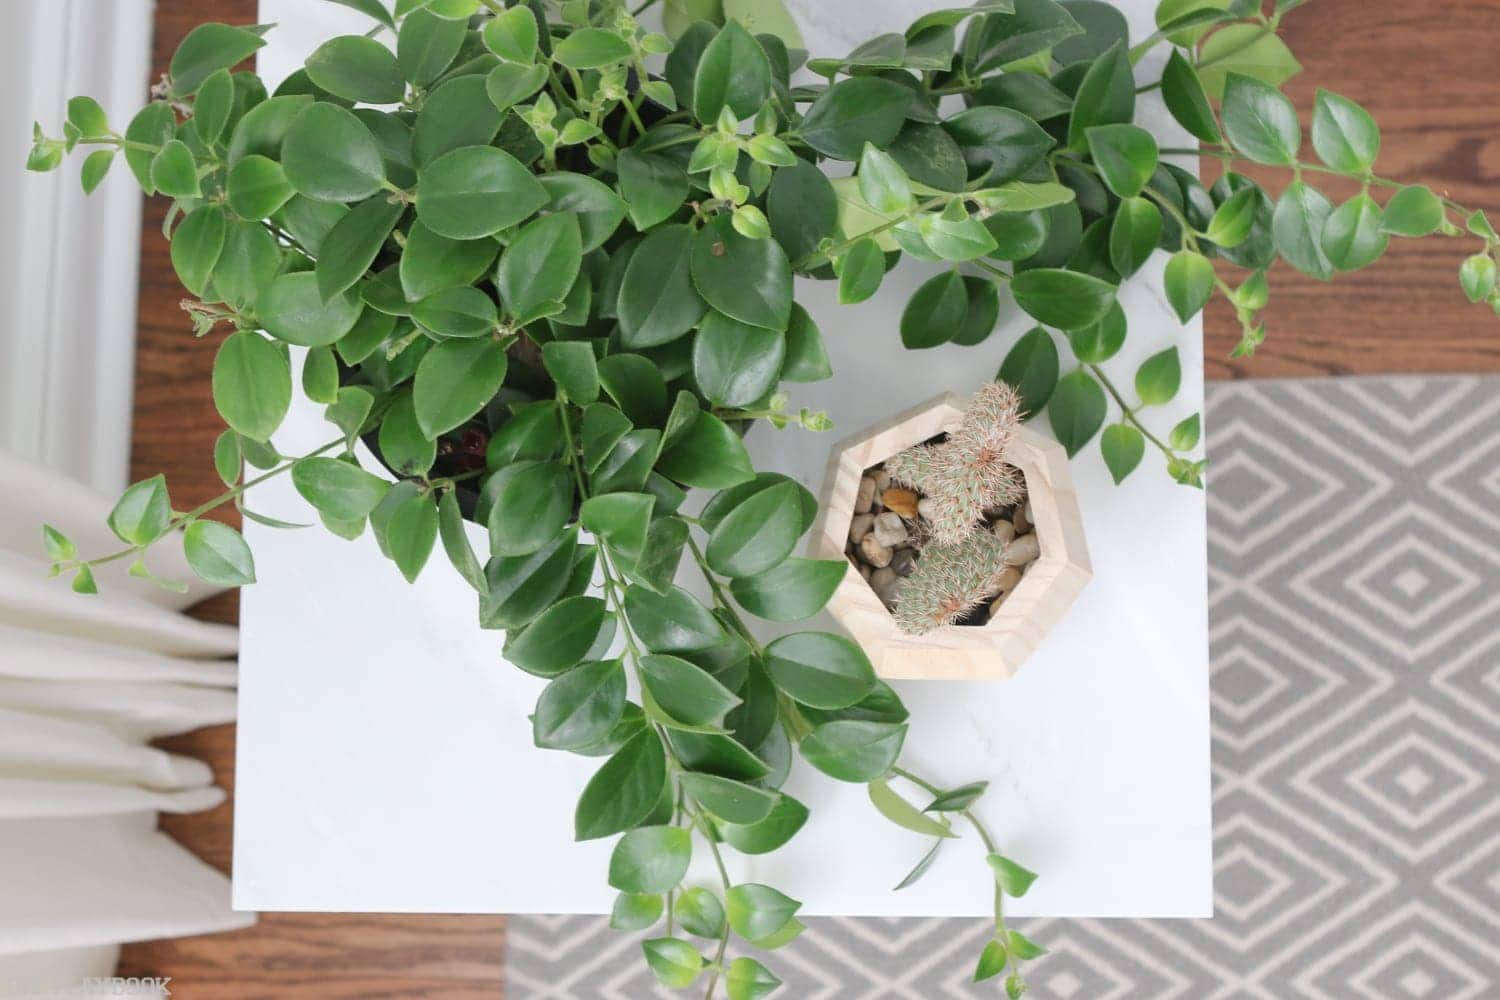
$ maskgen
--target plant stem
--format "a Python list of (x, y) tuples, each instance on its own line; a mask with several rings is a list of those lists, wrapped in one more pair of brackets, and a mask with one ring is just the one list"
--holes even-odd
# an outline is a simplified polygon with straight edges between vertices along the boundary
[(341, 437), (315, 450), (294, 459), (241, 484), (185, 513), (176, 514), (171, 518), (167, 531), (159, 538), (149, 543), (132, 546), (108, 555), (88, 560), (75, 560), (59, 564), (63, 571), (79, 567), (97, 567), (139, 554), (143, 554), (149, 547), (175, 530), (201, 518), (204, 514), (236, 500), (252, 488), (291, 470), (298, 462), (321, 455), (344, 443), (346, 438)]
[[(1343, 171), (1322, 164), (1299, 161), (1281, 168), (1291, 170), (1296, 174), (1311, 173), (1342, 177), (1384, 189), (1398, 190), (1409, 186), (1401, 182), (1367, 173), (1363, 174)], [(1228, 148), (1205, 148), (1172, 147), (1159, 149), (1160, 155), (1200, 156), (1219, 160), (1228, 163), (1244, 160), (1250, 162), (1243, 156)], [(1472, 214), (1472, 210), (1446, 197), (1441, 198), (1447, 208), (1465, 218)]]
[(954, 200), (964, 198), (964, 194), (952, 194), (935, 197), (919, 205), (915, 209), (872, 229), (818, 251), (800, 263), (800, 267), (807, 271), (831, 260), (839, 254), (864, 239), (871, 238), (889, 231), (919, 214), (941, 206), (945, 207)]
[(1103, 385), (1120, 407), (1124, 418), (1137, 428), (1142, 435), (1169, 458), (1177, 457), (1176, 452), (1158, 438), (1140, 419), (1136, 411), (1127, 404), (1122, 394), (1099, 365), (1090, 363), (1087, 368)]
[[(988, 855), (998, 855), (1000, 851), (995, 840), (982, 820), (970, 809), (966, 809), (961, 814), (978, 835)], [(1007, 930), (1004, 917), (1004, 893), (996, 878), (994, 892), (993, 911), (997, 934), (1004, 940), (1007, 936)], [(905, 768), (893, 767), (891, 773), (908, 781), (935, 796), (942, 794), (942, 789)], [(1009, 953), (1008, 941), (1007, 946), (1007, 969), (1011, 968), (1014, 963)]]

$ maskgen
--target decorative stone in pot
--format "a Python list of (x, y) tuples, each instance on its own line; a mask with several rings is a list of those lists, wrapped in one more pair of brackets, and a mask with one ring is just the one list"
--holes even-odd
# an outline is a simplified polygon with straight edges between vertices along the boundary
[[(887, 541), (895, 535), (894, 519), (889, 512), (872, 512), (884, 490), (871, 502), (871, 471), (910, 448), (945, 437), (962, 423), (966, 399), (949, 392), (838, 444), (832, 452), (810, 554), (819, 559), (845, 559), (855, 535), (861, 548), (827, 608), (865, 650), (880, 676), (891, 679), (990, 680), (1011, 677), (1059, 621), (1093, 575), (1077, 499), (1063, 446), (1023, 426), (1003, 457), (1024, 476), (1028, 502), (1012, 518), (1023, 531), (1033, 531), (1038, 554), (1022, 575), (977, 623), (944, 625), (918, 636), (901, 631), (890, 608), (893, 574), (879, 567), (867, 576), (856, 564), (876, 565), (892, 548), (876, 541), (876, 531), (884, 516)], [(893, 561), (909, 550), (897, 550), (890, 557)], [(876, 549), (873, 563), (864, 547)]]

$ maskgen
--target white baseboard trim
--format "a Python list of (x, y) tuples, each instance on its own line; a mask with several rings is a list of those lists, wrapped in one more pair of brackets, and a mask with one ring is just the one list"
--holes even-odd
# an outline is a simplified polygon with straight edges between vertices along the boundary
[(97, 98), (121, 132), (148, 96), (154, 0), (48, 0), (44, 3), (0, 3), (0, 76), (13, 103), (0, 106), (0, 158), (7, 182), (0, 186), (0, 215), (11, 229), (0, 253), (0, 447), (76, 478), (108, 496), (118, 492), (128, 480), (142, 196), (122, 160), (92, 197), (84, 196), (78, 178), (83, 155), (74, 155), (62, 171), (41, 176), (23, 171), (34, 119), (52, 135), (60, 135), (66, 100), (80, 94)]

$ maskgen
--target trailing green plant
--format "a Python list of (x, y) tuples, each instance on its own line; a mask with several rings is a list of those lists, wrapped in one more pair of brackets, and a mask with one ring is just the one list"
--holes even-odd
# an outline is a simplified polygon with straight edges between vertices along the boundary
[[(227, 492), (203, 506), (177, 511), (160, 476), (129, 487), (109, 521), (124, 548), (89, 559), (55, 528), (44, 533), (56, 570), (90, 593), (97, 565), (123, 559), (145, 577), (150, 546), (178, 536), (197, 574), (224, 587), (254, 582), (254, 560), (240, 533), (206, 516), (226, 504), (278, 528), (243, 501), (266, 478), (287, 474), (330, 531), (352, 539), (368, 529), (405, 577), (415, 579), (438, 544), (476, 592), (483, 627), (504, 630), (507, 659), (549, 681), (532, 720), (537, 745), (603, 759), (577, 806), (577, 838), (620, 836), (610, 868), (617, 927), (652, 931), (645, 958), (665, 984), (723, 986), (733, 1000), (768, 995), (777, 979), (754, 957), (729, 958), (731, 941), (773, 948), (798, 934), (797, 903), (764, 885), (734, 885), (723, 862), (718, 892), (682, 884), (692, 852), (777, 850), (801, 828), (808, 810), (781, 790), (795, 753), (835, 779), (865, 783), (878, 810), (935, 844), (902, 886), (920, 877), (963, 818), (983, 841), (995, 887), (995, 930), (975, 973), (1022, 994), (1020, 964), (1041, 950), (1003, 922), (1003, 899), (1025, 894), (1034, 876), (1005, 857), (971, 808), (985, 787), (944, 788), (900, 766), (908, 713), (857, 646), (840, 636), (804, 631), (761, 645), (742, 613), (782, 623), (820, 611), (848, 567), (791, 556), (816, 506), (799, 484), (753, 469), (739, 434), (753, 421), (826, 430), (823, 413), (788, 410), (781, 382), (817, 382), (831, 373), (817, 324), (793, 298), (794, 274), (835, 279), (844, 302), (869, 299), (900, 255), (947, 265), (917, 291), (899, 327), (907, 348), (984, 341), (1010, 301), (1042, 325), (1015, 344), (999, 373), (1075, 454), (1101, 431), (1113, 396), (1122, 419), (1103, 434), (1104, 456), (1118, 479), (1134, 470), (1149, 440), (1181, 482), (1200, 481), (1198, 418), (1159, 438), (1140, 413), (1173, 397), (1181, 374), (1169, 345), (1137, 372), (1133, 407), (1103, 372), (1127, 335), (1116, 287), (1159, 248), (1170, 251), (1166, 293), (1185, 322), (1218, 291), (1240, 311), (1247, 354), (1260, 341), (1266, 270), (1278, 256), (1319, 277), (1373, 261), (1389, 238), (1470, 229), (1485, 245), (1462, 269), (1465, 292), (1494, 304), (1496, 235), (1486, 220), (1421, 188), (1401, 188), (1383, 210), (1365, 193), (1337, 211), (1307, 183), (1318, 172), (1357, 177), (1368, 191), (1397, 186), (1372, 174), (1379, 131), (1344, 98), (1320, 97), (1311, 133), (1322, 165), (1300, 161), (1296, 111), (1275, 88), (1298, 67), (1275, 35), (1288, 0), (1269, 12), (1238, 0), (1163, 0), (1160, 32), (1130, 48), (1122, 18), (1104, 3), (1000, 0), (933, 12), (842, 57), (807, 62), (781, 0), (666, 0), (663, 36), (615, 0), (336, 0), (373, 18), (370, 33), (331, 39), (274, 92), (238, 65), (265, 45), (268, 26), (201, 25), (183, 41), (150, 104), (120, 132), (91, 98), (71, 100), (60, 138), (37, 129), (29, 168), (51, 171), (79, 147), (88, 191), (121, 159), (145, 191), (173, 201), (165, 224), (195, 333), (218, 338), (212, 396), (228, 427), (213, 455)], [(1290, 167), (1294, 182), (1278, 200), (1235, 172), (1208, 192), (1150, 137), (1135, 125), (1134, 63), (1164, 43), (1173, 49), (1159, 85), (1170, 110), (1217, 157)], [(334, 426), (323, 448), (287, 458), (271, 443), (298, 386)], [(683, 558), (702, 569), (714, 598), (705, 604), (672, 583)], [(397, 481), (361, 469), (353, 454), (363, 439)], [(474, 553), (463, 530), (466, 516), (488, 528), (488, 553)], [(682, 512), (689, 489), (715, 493), (696, 518)], [(1216, 276), (1214, 256), (1248, 270), (1236, 285)], [(830, 181), (824, 161), (852, 163), (854, 175)], [(896, 782), (932, 797), (922, 809), (894, 790)], [(1064, 375), (1054, 328), (1078, 362)]]

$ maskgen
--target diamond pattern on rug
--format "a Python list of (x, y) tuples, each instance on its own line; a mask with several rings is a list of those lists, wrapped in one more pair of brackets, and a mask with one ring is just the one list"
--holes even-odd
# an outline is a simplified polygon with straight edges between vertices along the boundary
[[(1053, 951), (1030, 966), (1031, 995), (1046, 1000), (1487, 1000), (1500, 997), (1500, 379), (1399, 377), (1215, 385), (1209, 390), (1211, 651), (1215, 789), (1216, 918), (1208, 921), (1029, 920), (1021, 929)], [(989, 927), (978, 921), (817, 919), (775, 962), (789, 1000), (935, 1000), (1002, 995), (967, 980)], [(598, 918), (523, 917), (511, 921), (508, 996), (521, 1000), (609, 1000), (665, 996), (639, 961), (636, 938), (614, 933)]]

